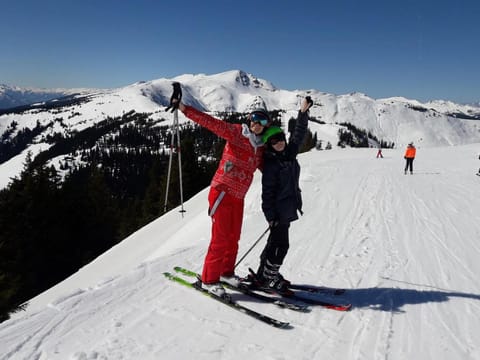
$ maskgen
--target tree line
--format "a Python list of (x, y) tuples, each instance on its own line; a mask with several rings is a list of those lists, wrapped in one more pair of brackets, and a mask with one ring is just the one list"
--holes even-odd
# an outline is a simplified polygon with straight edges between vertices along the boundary
[(372, 140), (376, 142), (380, 148), (394, 148), (395, 144), (394, 142), (390, 142), (383, 140), (378, 140), (378, 138), (369, 131), (362, 129), (357, 128), (357, 127), (350, 123), (339, 123), (347, 129), (338, 129), (338, 136), (339, 140), (338, 142), (338, 146), (343, 147), (347, 146), (354, 147), (370, 147), (370, 143), (369, 140)]
[[(69, 276), (130, 234), (164, 213), (166, 181), (172, 132), (165, 126), (159, 126), (159, 121), (150, 121), (147, 115), (132, 112), (118, 118), (109, 118), (88, 129), (63, 136), (57, 135), (55, 144), (35, 157), (28, 156), (21, 174), (11, 181), (7, 187), (0, 191), (0, 321), (7, 319), (12, 311), (21, 310), (26, 301)], [(219, 154), (223, 149), (223, 141), (208, 131), (191, 123), (180, 128), (184, 200), (187, 200), (209, 184), (218, 163)], [(180, 200), (177, 155), (173, 156), (167, 211), (177, 206)], [(64, 158), (56, 168), (51, 161), (62, 154)]]

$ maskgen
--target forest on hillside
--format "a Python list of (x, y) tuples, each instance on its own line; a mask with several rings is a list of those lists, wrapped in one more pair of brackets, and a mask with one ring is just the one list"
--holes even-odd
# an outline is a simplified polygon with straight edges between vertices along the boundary
[[(168, 197), (165, 205), (168, 163), (170, 155), (161, 144), (170, 144), (172, 133), (166, 126), (157, 126), (149, 121), (147, 115), (132, 112), (120, 118), (109, 118), (93, 127), (65, 137), (57, 136), (53, 146), (34, 157), (29, 155), (22, 171), (0, 194), (0, 320), (6, 320), (10, 311), (21, 309), (26, 301), (64, 279), (133, 232), (179, 204), (180, 200), (177, 148), (173, 152)], [(181, 144), (183, 197), (185, 201), (208, 185), (217, 165), (217, 160), (223, 148), (223, 141), (208, 131), (188, 123), (180, 129)], [(56, 168), (48, 162), (59, 156), (64, 156)], [(19, 135), (21, 140), (28, 138), (23, 130)], [(15, 142), (20, 149), (22, 145), (17, 137)]]

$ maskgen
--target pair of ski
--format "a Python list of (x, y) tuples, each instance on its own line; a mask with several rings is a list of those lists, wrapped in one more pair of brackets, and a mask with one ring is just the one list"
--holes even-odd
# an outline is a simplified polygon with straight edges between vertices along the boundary
[[(241, 284), (240, 288), (225, 283), (224, 285), (231, 290), (237, 291), (254, 298), (262, 301), (274, 304), (280, 307), (296, 311), (301, 311), (305, 312), (309, 311), (309, 304), (322, 306), (329, 309), (340, 311), (347, 311), (351, 309), (351, 304), (337, 304), (323, 301), (318, 299), (300, 296), (302, 294), (297, 292), (292, 296), (287, 297), (294, 302), (286, 301), (282, 298), (268, 296), (258, 293), (247, 284)], [(201, 282), (197, 281), (192, 283), (172, 273), (167, 272), (163, 274), (170, 280), (199, 291), (205, 295), (218, 301), (232, 308), (277, 328), (290, 328), (289, 323), (278, 320), (250, 309), (232, 300), (230, 296), (222, 297), (217, 296), (209, 292), (201, 287)], [(310, 293), (328, 293), (334, 295), (338, 295), (343, 293), (344, 289), (333, 289), (306, 285), (292, 284), (289, 288)], [(198, 278), (199, 274), (181, 267), (175, 267), (174, 270), (178, 273), (189, 277)]]

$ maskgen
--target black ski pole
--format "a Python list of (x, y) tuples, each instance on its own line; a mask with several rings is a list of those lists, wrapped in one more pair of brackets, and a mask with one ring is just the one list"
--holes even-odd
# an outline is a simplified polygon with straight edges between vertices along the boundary
[(266, 234), (270, 229), (270, 225), (260, 236), (250, 248), (242, 257), (237, 263), (236, 263), (234, 268), (236, 268), (243, 260), (251, 251)]
[[(183, 185), (182, 172), (181, 149), (180, 133), (179, 129), (178, 112), (179, 106), (182, 96), (181, 84), (175, 81), (172, 85), (174, 90), (170, 100), (170, 105), (166, 109), (166, 111), (171, 110), (174, 114), (173, 122), (171, 129), (171, 139), (169, 159), (168, 167), (166, 188), (165, 195), (164, 212), (168, 211), (167, 210), (170, 181), (172, 161), (174, 151), (177, 151), (178, 160), (179, 174), (180, 196), (182, 218), (185, 211), (183, 205)], [(175, 149), (175, 135), (177, 139), (177, 145)]]

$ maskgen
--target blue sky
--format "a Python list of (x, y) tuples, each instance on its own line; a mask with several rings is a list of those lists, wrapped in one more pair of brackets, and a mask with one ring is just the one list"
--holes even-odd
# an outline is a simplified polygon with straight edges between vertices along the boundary
[(124, 86), (137, 81), (172, 77), (183, 74), (212, 74), (235, 69), (243, 70), (284, 89), (314, 89), (335, 94), (343, 94), (358, 91), (375, 98), (401, 96), (422, 101), (441, 99), (463, 102), (480, 102), (480, 1), (410, 0), (395, 1), (345, 0), (325, 1), (197, 0), (172, 1), (152, 0), (15, 0), (0, 4), (0, 31), (2, 35), (0, 55), (0, 83), (48, 88), (59, 87), (89, 87), (106, 88)]

